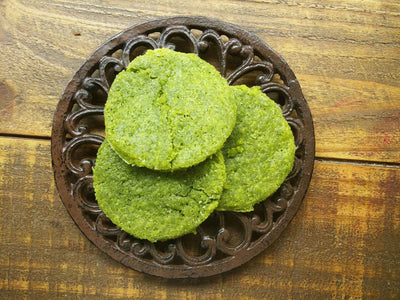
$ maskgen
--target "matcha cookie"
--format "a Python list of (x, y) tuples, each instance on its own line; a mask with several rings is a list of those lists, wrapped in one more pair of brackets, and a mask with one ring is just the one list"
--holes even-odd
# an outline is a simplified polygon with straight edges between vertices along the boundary
[(221, 148), (233, 129), (236, 117), (236, 108), (234, 96), (225, 79), (221, 77), (215, 68), (194, 54), (181, 53), (166, 49), (148, 50), (145, 55), (139, 56), (130, 63), (126, 70), (118, 74), (111, 87), (104, 111), (107, 138), (112, 147), (127, 163), (156, 170), (167, 170), (171, 171), (189, 167), (203, 161)]
[(222, 149), (224, 156), (226, 168), (226, 183), (217, 210), (223, 210), (243, 212), (252, 211), (255, 204), (264, 200), (278, 189), (292, 169), (294, 160), (295, 150), (294, 138), (289, 125), (283, 117), (279, 106), (260, 91), (259, 87), (249, 88), (245, 86), (233, 87), (237, 106), (237, 118), (235, 128)]
[(93, 177), (96, 198), (101, 209), (112, 222), (135, 237), (148, 240), (152, 242), (165, 240), (178, 237), (188, 233), (195, 232), (196, 227), (204, 221), (217, 206), (225, 180), (225, 167), (221, 150), (200, 164), (184, 171), (166, 172), (161, 172), (126, 164), (111, 147), (106, 139), (98, 151)]

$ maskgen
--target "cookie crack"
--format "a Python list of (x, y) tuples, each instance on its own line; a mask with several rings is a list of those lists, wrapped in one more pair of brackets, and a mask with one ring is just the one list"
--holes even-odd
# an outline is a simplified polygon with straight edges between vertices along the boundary
[[(169, 161), (170, 168), (174, 167), (173, 166), (173, 163), (176, 159), (178, 155), (177, 147), (175, 144), (175, 140), (174, 135), (175, 137), (175, 131), (173, 126), (173, 122), (171, 114), (172, 107), (171, 106), (168, 102), (169, 99), (166, 99), (165, 105), (168, 107), (166, 115), (166, 121), (168, 129), (168, 135), (171, 142), (172, 157)], [(164, 96), (165, 92), (165, 88), (169, 82), (168, 78), (164, 81), (160, 83), (163, 94)], [(174, 77), (174, 71), (172, 71), (169, 77)]]
[(196, 191), (201, 192), (209, 199), (215, 200), (212, 196), (207, 193), (204, 189), (200, 188), (196, 188), (193, 186), (191, 186), (191, 190), (192, 190)]
[[(157, 96), (154, 100), (154, 105), (159, 106), (160, 115), (161, 115), (167, 127), (168, 140), (170, 141), (172, 155), (169, 159), (168, 163), (170, 168), (172, 169), (175, 161), (179, 153), (178, 148), (175, 141), (175, 131), (173, 125), (172, 115), (171, 112), (172, 108), (166, 96), (165, 90), (170, 80), (167, 78), (163, 80), (157, 75), (152, 74), (151, 70), (136, 66), (126, 70), (129, 72), (139, 73), (142, 72), (146, 74), (152, 80), (157, 80), (160, 85), (160, 89), (158, 92)], [(171, 71), (168, 77), (174, 77), (174, 71)]]

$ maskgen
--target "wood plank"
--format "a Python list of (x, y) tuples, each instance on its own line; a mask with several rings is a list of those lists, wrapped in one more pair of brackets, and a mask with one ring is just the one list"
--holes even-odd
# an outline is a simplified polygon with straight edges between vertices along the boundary
[(190, 1), (175, 1), (173, 6), (170, 2), (144, 0), (139, 2), (112, 1), (44, 0), (37, 1), (19, 0), (3, 0), (0, 5), (0, 133), (40, 136), (50, 136), (52, 118), (58, 100), (66, 84), (82, 61), (102, 42), (125, 28), (137, 23), (165, 16), (202, 14), (236, 24), (252, 32), (268, 43), (286, 59), (299, 78), (314, 117), (317, 142), (316, 146), (317, 156), (324, 157), (393, 162), (400, 162), (400, 57), (400, 3), (394, 0), (390, 1), (371, 0), (359, 2), (344, 0), (334, 2), (310, 0), (300, 2), (271, 0), (255, 1)]
[(400, 162), (400, 87), (388, 87), (387, 85), (374, 82), (364, 82), (356, 80), (343, 80), (339, 78), (329, 78), (322, 76), (302, 75), (298, 76), (302, 82), (305, 95), (309, 95), (308, 100), (313, 116), (316, 139), (316, 155), (322, 157), (391, 162), (396, 163)]
[(50, 158), (50, 144), (48, 140), (0, 137), (0, 298), (35, 298), (56, 299), (64, 297), (70, 298), (101, 299), (109, 297), (120, 299), (131, 297), (143, 299), (237, 299), (241, 297), (248, 299), (358, 299), (362, 298), (398, 299), (400, 295), (400, 188), (400, 168), (318, 161), (315, 162), (315, 169), (310, 188), (300, 210), (282, 236), (268, 249), (245, 265), (233, 271), (210, 278), (191, 280), (169, 280), (148, 276), (126, 268), (109, 258), (89, 242), (74, 224), (56, 193), (53, 181)]

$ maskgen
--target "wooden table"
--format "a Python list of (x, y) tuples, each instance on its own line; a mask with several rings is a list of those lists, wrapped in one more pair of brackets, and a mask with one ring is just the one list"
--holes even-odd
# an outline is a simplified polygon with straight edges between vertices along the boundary
[[(232, 1), (140, 1), (20, 0), (1, 0), (0, 6), (0, 299), (17, 299), (98, 298), (183, 299), (400, 299), (400, 2), (396, 0), (280, 1), (276, 0)], [(89, 242), (75, 225), (62, 204), (54, 185), (50, 154), (50, 135), (53, 114), (62, 91), (82, 61), (101, 43), (123, 29), (140, 22), (164, 16), (205, 15), (238, 25), (257, 35), (283, 56), (297, 75), (313, 115), (316, 135), (316, 156), (314, 173), (309, 190), (301, 208), (285, 232), (271, 247), (245, 265), (230, 272), (210, 278), (185, 280), (166, 280), (139, 273), (124, 267), (104, 254)]]

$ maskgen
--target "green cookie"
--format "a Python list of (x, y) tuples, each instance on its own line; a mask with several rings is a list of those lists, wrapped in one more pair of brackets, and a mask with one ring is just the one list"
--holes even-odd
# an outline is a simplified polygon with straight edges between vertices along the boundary
[(264, 200), (278, 189), (292, 169), (294, 161), (295, 151), (294, 138), (290, 127), (284, 118), (278, 105), (270, 99), (257, 87), (249, 88), (245, 86), (234, 87), (237, 107), (237, 118), (235, 128), (222, 149), (225, 160), (227, 179), (217, 210), (222, 210), (243, 212), (252, 211), (255, 204)]
[(145, 55), (139, 56), (130, 63), (127, 70), (118, 74), (111, 87), (105, 107), (104, 113), (107, 139), (113, 148), (127, 163), (156, 170), (167, 170), (171, 171), (196, 165), (221, 148), (233, 129), (236, 117), (236, 106), (233, 93), (225, 79), (221, 77), (215, 68), (194, 54), (181, 53), (166, 49), (148, 50)]
[(111, 147), (106, 139), (99, 149), (93, 175), (95, 194), (100, 208), (112, 222), (135, 237), (148, 240), (152, 242), (165, 240), (178, 237), (188, 233), (195, 232), (196, 227), (203, 222), (218, 205), (218, 201), (222, 192), (226, 176), (223, 154), (219, 151), (208, 159), (200, 164), (182, 171), (168, 172), (161, 172), (126, 164)]

